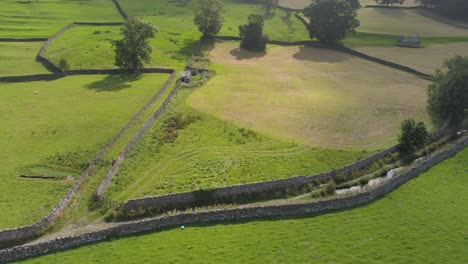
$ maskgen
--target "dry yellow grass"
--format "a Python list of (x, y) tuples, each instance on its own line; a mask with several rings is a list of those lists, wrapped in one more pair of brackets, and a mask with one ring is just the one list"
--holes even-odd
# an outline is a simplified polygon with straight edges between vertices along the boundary
[(464, 36), (468, 35), (468, 29), (461, 28), (446, 24), (437, 21), (422, 15), (417, 10), (403, 9), (368, 8), (361, 8), (358, 12), (358, 18), (361, 24), (357, 29), (357, 31), (381, 34), (390, 34), (394, 35), (407, 34), (415, 34), (426, 37), (435, 36)]
[(458, 43), (456, 44), (435, 45), (424, 48), (416, 48), (418, 49), (399, 47), (361, 47), (356, 49), (362, 52), (377, 57), (408, 66), (420, 71), (430, 74), (434, 74), (435, 70), (442, 67), (443, 61), (458, 54), (459, 55), (468, 56), (468, 43)]
[(204, 87), (194, 92), (187, 100), (190, 106), (223, 119), (277, 138), (303, 143), (308, 145), (335, 148), (380, 148), (395, 143), (400, 121), (408, 116), (421, 120), (428, 120), (425, 109), (427, 82), (408, 74), (336, 51), (306, 47), (270, 47), (267, 54), (248, 52), (237, 49), (238, 43), (217, 43), (210, 56), (218, 75)]

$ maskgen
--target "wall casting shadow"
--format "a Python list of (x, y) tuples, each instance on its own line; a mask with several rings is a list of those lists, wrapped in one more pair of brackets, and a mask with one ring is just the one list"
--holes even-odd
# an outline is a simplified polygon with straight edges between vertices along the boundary
[(349, 55), (341, 52), (327, 49), (323, 48), (315, 48), (301, 47), (298, 52), (293, 55), (292, 57), (298, 60), (302, 60), (316, 62), (337, 63), (345, 61), (349, 59)]
[(250, 59), (255, 58), (259, 58), (263, 57), (267, 54), (265, 51), (261, 52), (248, 51), (244, 49), (240, 48), (236, 48), (232, 50), (231, 49), (230, 54), (233, 56), (238, 60)]
[(138, 80), (141, 79), (141, 75), (137, 75), (134, 74), (130, 75), (108, 75), (104, 78), (100, 80), (93, 82), (89, 84), (85, 85), (85, 88), (92, 90), (94, 90), (97, 92), (110, 92), (117, 91), (131, 87), (130, 82), (133, 82)]

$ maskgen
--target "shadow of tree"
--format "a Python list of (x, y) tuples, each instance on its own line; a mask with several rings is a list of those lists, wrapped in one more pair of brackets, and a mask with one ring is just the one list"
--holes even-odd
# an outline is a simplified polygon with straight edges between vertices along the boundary
[(85, 85), (85, 88), (92, 90), (94, 90), (97, 92), (107, 92), (118, 91), (124, 89), (129, 88), (132, 86), (131, 85), (127, 83), (141, 79), (141, 75), (137, 75), (134, 74), (130, 75), (108, 75), (104, 78), (100, 80), (93, 82), (89, 84)]
[(329, 49), (323, 48), (301, 47), (299, 51), (293, 55), (293, 58), (300, 60), (304, 60), (309, 61), (318, 62), (337, 63), (345, 61), (349, 59), (348, 55), (341, 52)]
[(235, 57), (236, 57), (237, 60), (242, 60), (246, 59), (259, 58), (263, 57), (267, 54), (265, 51), (261, 52), (249, 51), (241, 48), (237, 48), (232, 50), (231, 49), (230, 54)]

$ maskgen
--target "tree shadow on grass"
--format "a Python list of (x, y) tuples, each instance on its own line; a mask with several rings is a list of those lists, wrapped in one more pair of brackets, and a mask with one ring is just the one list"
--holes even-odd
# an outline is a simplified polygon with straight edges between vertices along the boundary
[(133, 82), (138, 80), (141, 79), (141, 75), (132, 74), (130, 75), (108, 75), (104, 78), (86, 85), (85, 84), (85, 88), (92, 90), (94, 90), (97, 92), (110, 92), (117, 91), (131, 87), (130, 82)]
[(265, 51), (261, 52), (249, 51), (241, 48), (237, 48), (232, 50), (231, 49), (230, 54), (233, 56), (238, 60), (250, 59), (255, 58), (259, 58), (263, 57), (267, 54)]
[(348, 55), (337, 51), (324, 48), (319, 48), (301, 47), (299, 51), (293, 55), (293, 59), (294, 58), (298, 60), (302, 60), (316, 62), (337, 63), (345, 61), (349, 59)]

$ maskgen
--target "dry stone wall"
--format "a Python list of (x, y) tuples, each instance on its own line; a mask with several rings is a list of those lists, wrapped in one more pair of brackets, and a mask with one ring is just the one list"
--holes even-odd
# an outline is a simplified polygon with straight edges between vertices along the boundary
[(335, 176), (339, 174), (345, 174), (362, 168), (376, 161), (397, 150), (397, 145), (382, 151), (374, 154), (365, 159), (356, 162), (352, 164), (336, 170), (321, 174), (309, 176), (298, 176), (285, 179), (230, 186), (218, 188), (207, 191), (207, 195), (203, 195), (203, 191), (195, 191), (157, 196), (129, 200), (118, 208), (124, 212), (152, 209), (162, 210), (183, 209), (195, 206), (210, 204), (232, 202), (238, 200), (243, 197), (262, 196), (279, 191), (306, 185), (318, 181), (325, 182), (330, 180)]
[(63, 237), (41, 242), (18, 246), (0, 251), (0, 263), (4, 263), (28, 258), (97, 242), (116, 237), (152, 231), (175, 226), (191, 224), (241, 220), (246, 219), (254, 219), (268, 217), (303, 215), (310, 215), (350, 208), (366, 204), (390, 192), (402, 184), (415, 177), (426, 170), (455, 154), (468, 145), (468, 136), (459, 141), (450, 148), (422, 162), (374, 189), (368, 190), (352, 196), (317, 202), (294, 204), (250, 207), (203, 212), (187, 213), (171, 216), (167, 216), (123, 223), (113, 227), (97, 231), (71, 236)]

